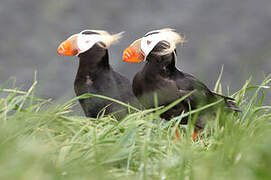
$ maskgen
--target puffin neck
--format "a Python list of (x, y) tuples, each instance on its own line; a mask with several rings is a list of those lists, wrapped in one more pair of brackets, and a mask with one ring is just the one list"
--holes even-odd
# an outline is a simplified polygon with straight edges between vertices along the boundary
[(175, 67), (175, 57), (174, 53), (169, 54), (160, 56), (155, 54), (150, 54), (148, 58), (147, 56), (147, 61), (143, 69), (143, 71), (149, 74), (153, 74), (156, 75), (165, 69), (165, 67), (168, 68), (170, 68), (172, 71)]
[(96, 44), (92, 47), (92, 48), (85, 52), (79, 55), (79, 62), (78, 75), (83, 76), (87, 75), (91, 75), (101, 71), (109, 70), (110, 68), (109, 61), (108, 50), (103, 48)]

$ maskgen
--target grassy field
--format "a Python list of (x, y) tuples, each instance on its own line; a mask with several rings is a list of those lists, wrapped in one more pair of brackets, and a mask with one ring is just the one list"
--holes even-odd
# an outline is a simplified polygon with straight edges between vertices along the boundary
[[(0, 90), (2, 94), (0, 101), (0, 179), (16, 180), (21, 179), (30, 180), (65, 179), (115, 179), (151, 179), (218, 180), (241, 179), (247, 180), (258, 179), (271, 179), (271, 105), (262, 105), (265, 97), (265, 91), (270, 91), (271, 75), (264, 79), (263, 83), (257, 86), (251, 86), (248, 80), (240, 90), (231, 96), (236, 99), (242, 110), (242, 114), (234, 113), (226, 113), (218, 109), (215, 115), (210, 117), (206, 127), (194, 143), (191, 139), (193, 128), (192, 123), (180, 130), (181, 136), (181, 142), (174, 141), (174, 125), (185, 116), (192, 118), (191, 114), (195, 114), (211, 106), (216, 106), (214, 104), (183, 114), (169, 122), (162, 122), (158, 115), (170, 107), (160, 107), (132, 113), (119, 122), (112, 117), (103, 117), (102, 112), (100, 118), (94, 119), (71, 115), (77, 112), (71, 113), (73, 105), (77, 102), (77, 98), (58, 106), (53, 102), (35, 97), (34, 90), (37, 82), (26, 92), (15, 89), (6, 89), (4, 84)], [(218, 81), (214, 91), (221, 91), (221, 86)], [(81, 98), (92, 96), (93, 95), (85, 95)]]

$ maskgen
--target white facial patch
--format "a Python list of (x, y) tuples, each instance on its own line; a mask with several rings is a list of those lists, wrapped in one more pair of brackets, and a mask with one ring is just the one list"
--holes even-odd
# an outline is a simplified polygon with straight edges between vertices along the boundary
[(160, 53), (163, 54), (167, 54), (173, 52), (176, 47), (176, 44), (183, 41), (182, 37), (171, 29), (163, 29), (161, 30), (152, 31), (146, 34), (141, 40), (141, 49), (145, 54), (145, 60), (148, 55), (159, 42), (165, 40), (163, 41), (167, 41), (169, 43), (169, 47)]
[(85, 52), (91, 48), (97, 43), (102, 42), (103, 44), (101, 46), (107, 49), (112, 44), (122, 37), (123, 32), (115, 34), (109, 34), (108, 32), (101, 30), (85, 30), (77, 34), (71, 36), (69, 39), (75, 38), (76, 36), (76, 47), (78, 51), (78, 54), (75, 56), (77, 56), (81, 53)]
[(104, 37), (102, 35), (96, 34), (89, 34), (91, 35), (85, 34), (78, 34), (77, 42), (77, 46), (79, 51), (78, 50), (78, 54), (85, 52), (91, 48), (98, 42), (102, 42), (104, 41)]

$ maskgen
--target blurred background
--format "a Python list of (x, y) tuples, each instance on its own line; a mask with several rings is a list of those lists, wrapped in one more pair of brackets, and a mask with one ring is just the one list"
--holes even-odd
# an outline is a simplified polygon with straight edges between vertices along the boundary
[(224, 93), (229, 86), (231, 93), (237, 91), (251, 75), (253, 79), (253, 84), (260, 83), (263, 79), (263, 74), (271, 74), (271, 0), (265, 0), (174, 0), (143, 0), (52, 0), (40, 1), (34, 0), (0, 0), (0, 85), (7, 81), (10, 77), (16, 77), (18, 86), (28, 90), (33, 81), (34, 71), (38, 71), (38, 86), (36, 92), (39, 96), (56, 100), (74, 98), (73, 83), (78, 66), (78, 57), (67, 57), (61, 56), (56, 53), (59, 43), (71, 35), (86, 29), (102, 29), (114, 33), (126, 31), (123, 38), (116, 44), (110, 47), (110, 62), (115, 69), (131, 79), (134, 75), (144, 64), (124, 64), (121, 58), (122, 52), (131, 42), (151, 30), (170, 27), (185, 35), (188, 42), (182, 47), (178, 47), (178, 67), (182, 70), (193, 74), (199, 79), (207, 84), (209, 88), (213, 89), (221, 68), (224, 63), (224, 70), (222, 81)]

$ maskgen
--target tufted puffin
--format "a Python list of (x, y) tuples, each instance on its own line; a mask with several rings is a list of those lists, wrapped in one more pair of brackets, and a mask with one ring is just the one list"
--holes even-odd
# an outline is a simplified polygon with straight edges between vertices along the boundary
[[(216, 101), (221, 100), (221, 104), (228, 109), (236, 111), (240, 111), (234, 102), (234, 98), (227, 97), (210, 91), (207, 86), (198, 80), (193, 75), (180, 71), (176, 66), (177, 57), (176, 54), (176, 44), (184, 42), (184, 38), (174, 31), (173, 29), (166, 28), (164, 29), (156, 30), (149, 32), (139, 39), (133, 42), (123, 53), (123, 61), (133, 63), (144, 61), (146, 61), (146, 63), (142, 69), (136, 74), (133, 80), (132, 86), (134, 94), (145, 108), (149, 108), (154, 107), (154, 92), (158, 96), (156, 96), (159, 106), (165, 106), (192, 92), (192, 95), (189, 96), (184, 100), (162, 114), (161, 113), (161, 118), (167, 120), (180, 115), (183, 111), (186, 112)], [(194, 141), (199, 130), (203, 128), (205, 123), (199, 115), (198, 117), (195, 126), (193, 137)], [(188, 119), (186, 118), (181, 120), (180, 124), (187, 124)], [(177, 132), (175, 132), (178, 140), (179, 138)]]
[[(109, 63), (109, 59), (108, 50), (109, 46), (120, 38), (122, 33), (112, 35), (105, 31), (99, 30), (85, 30), (81, 32), (73, 35), (59, 45), (58, 50), (58, 54), (69, 56), (79, 56), (79, 66), (74, 83), (74, 89), (77, 96), (87, 93), (97, 94), (109, 97), (121, 101), (125, 103), (129, 103), (133, 106), (137, 106), (137, 100), (133, 93), (130, 81), (125, 77), (113, 70)], [(106, 114), (114, 113), (114, 116), (119, 119), (125, 116), (127, 112), (127, 108), (117, 103), (107, 100), (95, 97), (84, 99), (80, 99), (79, 102), (86, 116), (95, 118), (102, 110)]]

